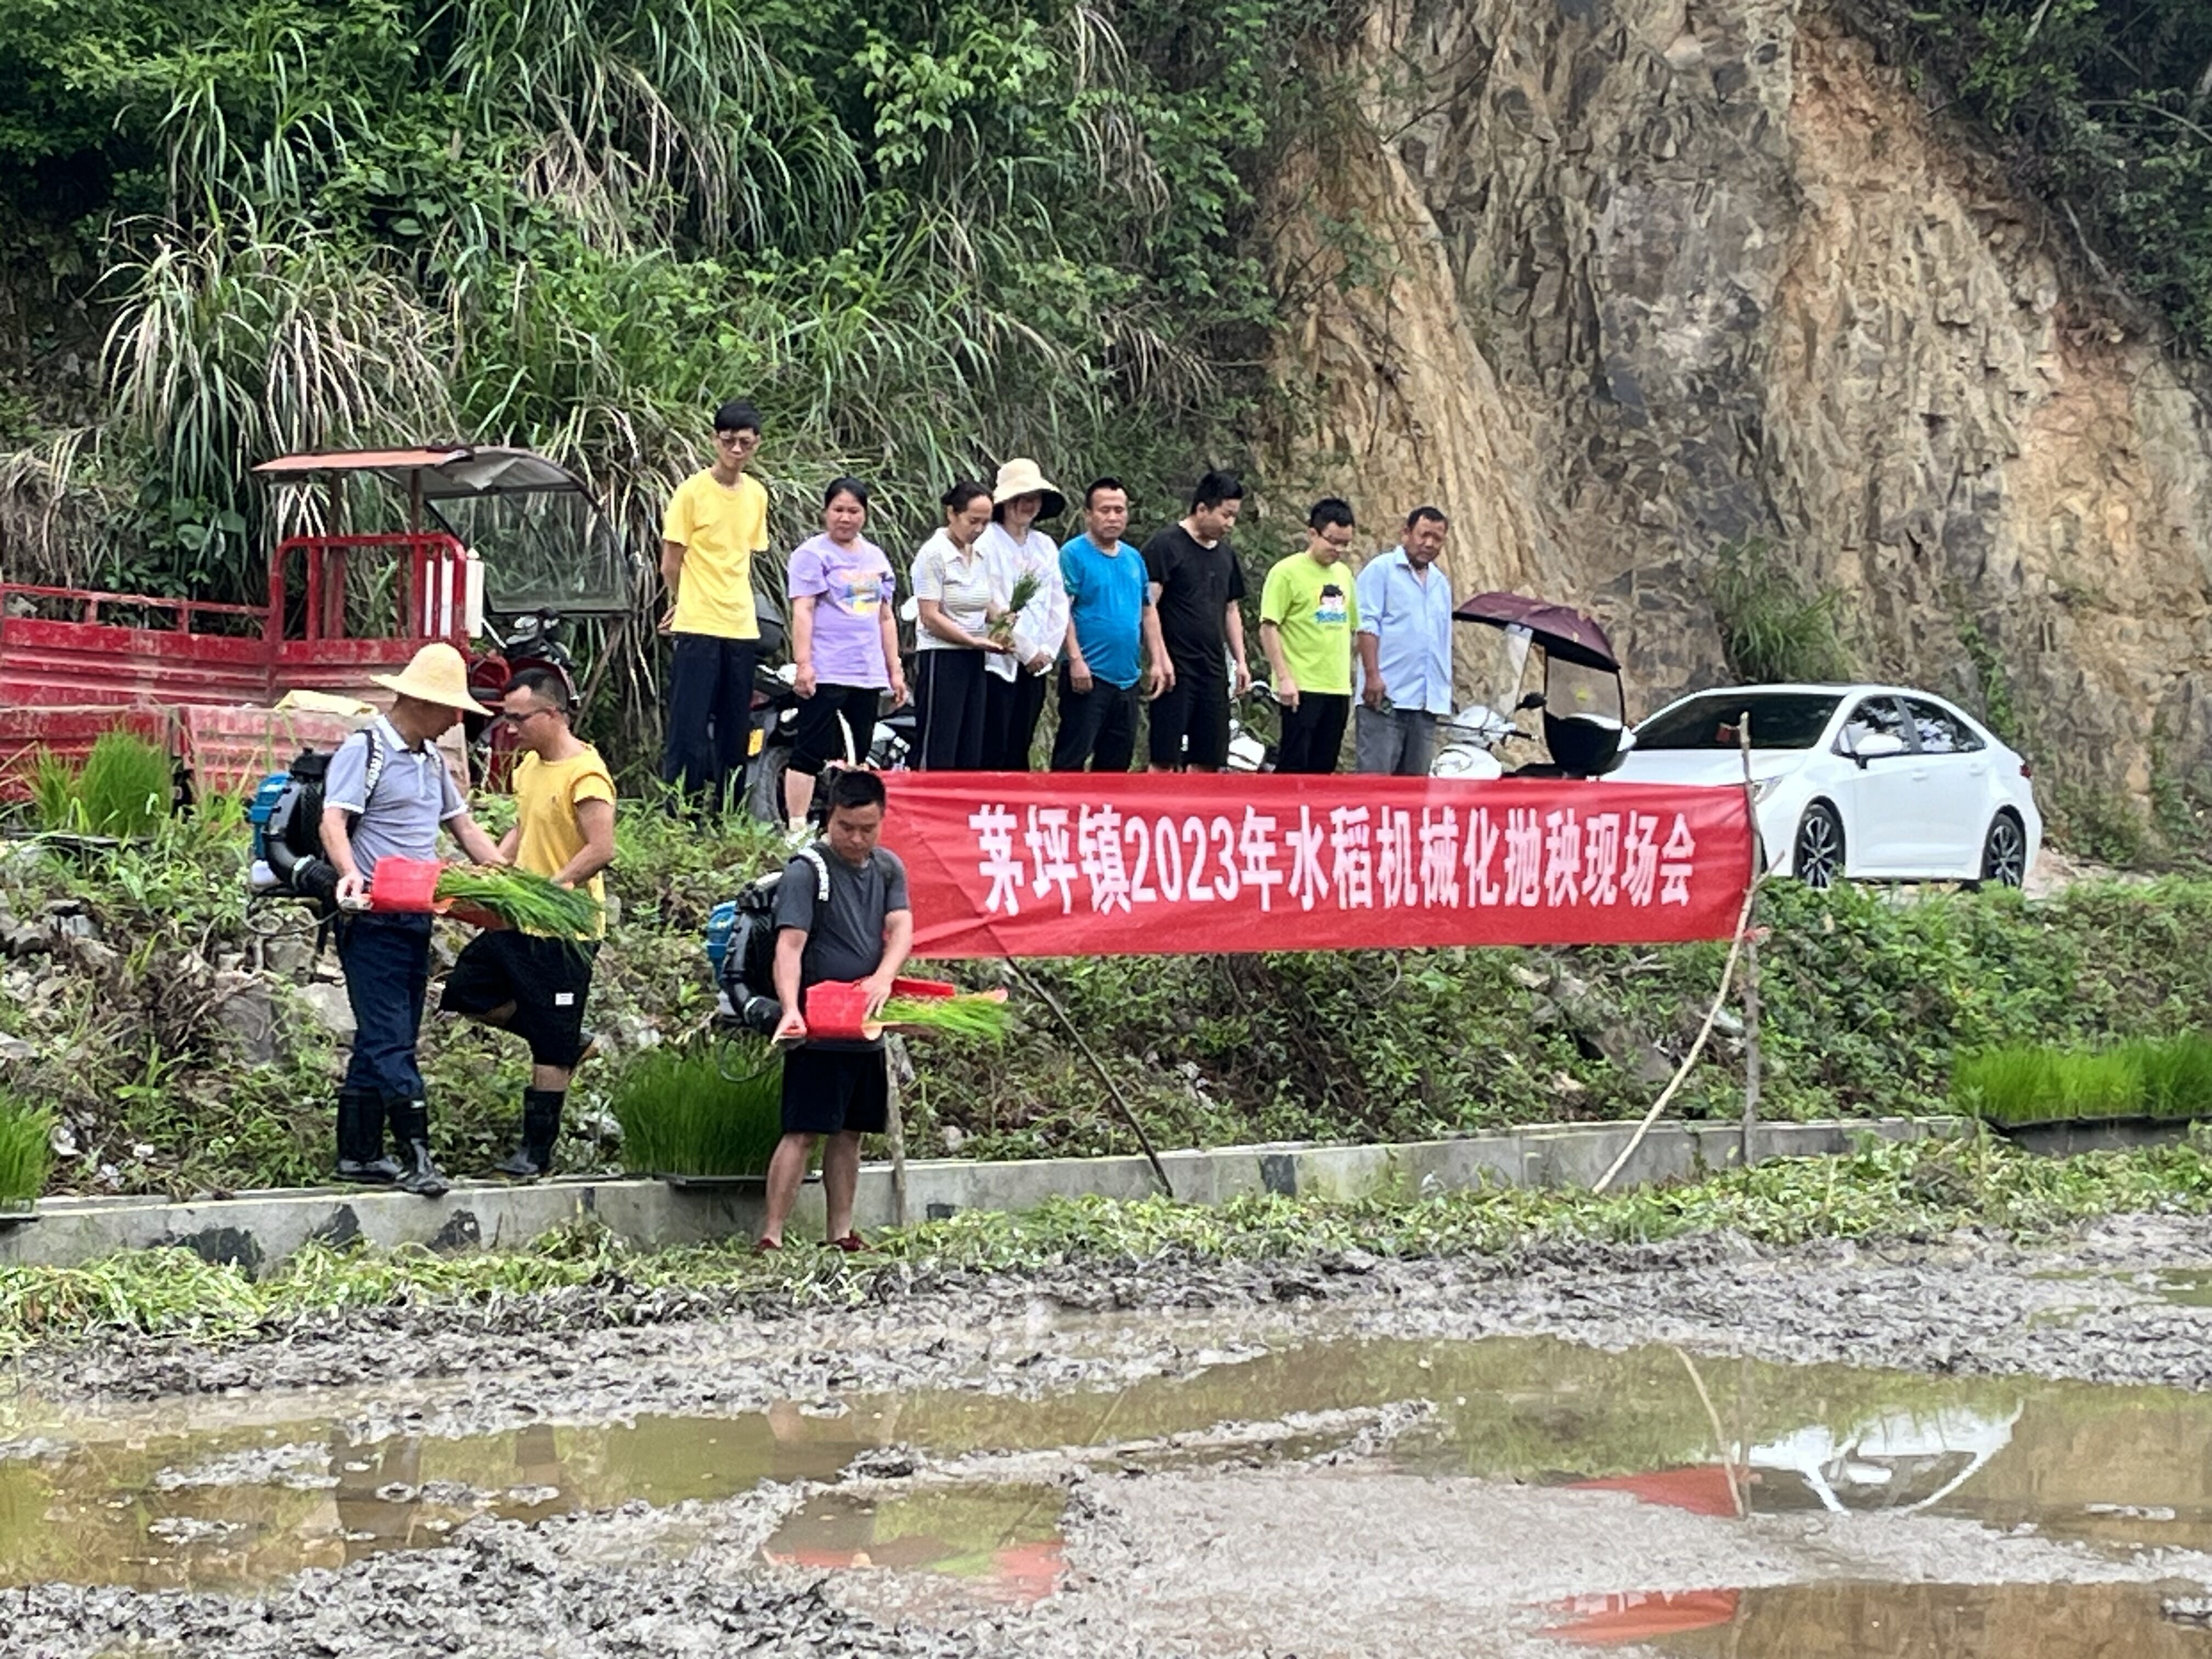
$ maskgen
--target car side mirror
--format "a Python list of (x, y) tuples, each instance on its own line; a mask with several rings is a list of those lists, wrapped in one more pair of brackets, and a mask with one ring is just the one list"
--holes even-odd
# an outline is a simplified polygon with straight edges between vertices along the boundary
[(1892, 732), (1875, 732), (1859, 740), (1847, 751), (1863, 770), (1872, 759), (1893, 757), (1905, 752), (1907, 746), (1902, 737)]
[(1517, 712), (1536, 710), (1546, 707), (1547, 698), (1541, 691), (1532, 691), (1524, 696), (1516, 706)]

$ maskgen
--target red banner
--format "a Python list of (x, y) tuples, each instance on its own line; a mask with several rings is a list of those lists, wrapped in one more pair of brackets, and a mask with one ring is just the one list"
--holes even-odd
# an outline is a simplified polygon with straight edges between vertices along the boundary
[(1132, 775), (890, 772), (884, 842), (903, 859), (910, 877), (917, 956), (930, 957), (1140, 954), (1531, 944), (1644, 944), (1730, 937), (1749, 876), (1748, 809), (1740, 789), (1565, 781), (1468, 781), (1238, 774)]

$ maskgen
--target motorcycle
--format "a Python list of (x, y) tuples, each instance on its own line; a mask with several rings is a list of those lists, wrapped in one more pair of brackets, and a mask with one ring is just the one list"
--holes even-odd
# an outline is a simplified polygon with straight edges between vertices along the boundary
[[(551, 611), (519, 614), (502, 625), (487, 623), (487, 647), (471, 657), (468, 681), (470, 694), (486, 707), (496, 708), (507, 684), (526, 669), (542, 669), (558, 675), (573, 704), (578, 695), (572, 656), (562, 637), (563, 617)], [(517, 746), (514, 730), (504, 722), (484, 715), (465, 714), (463, 720), (471, 775), (479, 786), (498, 793), (510, 789)]]

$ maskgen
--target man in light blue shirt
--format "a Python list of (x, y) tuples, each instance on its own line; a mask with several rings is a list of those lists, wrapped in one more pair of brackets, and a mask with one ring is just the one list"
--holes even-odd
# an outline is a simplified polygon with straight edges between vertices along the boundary
[(1430, 769), (1437, 719), (1452, 712), (1451, 631), (1454, 601), (1447, 574), (1438, 564), (1449, 525), (1445, 514), (1434, 506), (1421, 506), (1408, 514), (1401, 545), (1367, 562), (1356, 581), (1360, 699), (1355, 719), (1355, 758), (1360, 773), (1407, 776), (1425, 775)]

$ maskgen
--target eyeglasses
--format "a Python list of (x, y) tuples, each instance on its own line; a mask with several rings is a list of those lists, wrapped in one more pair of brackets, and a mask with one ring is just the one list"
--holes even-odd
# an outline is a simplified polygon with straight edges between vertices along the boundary
[(556, 712), (549, 707), (539, 707), (520, 712), (503, 712), (497, 718), (499, 721), (511, 727), (519, 728), (537, 715)]

